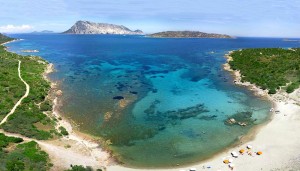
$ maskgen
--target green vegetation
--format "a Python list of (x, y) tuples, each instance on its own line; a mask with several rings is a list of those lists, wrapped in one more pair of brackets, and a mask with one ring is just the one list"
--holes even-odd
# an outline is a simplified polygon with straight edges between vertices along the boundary
[(269, 94), (273, 94), (281, 88), (285, 89), (289, 94), (299, 87), (300, 81), (300, 48), (292, 49), (270, 48), (263, 48), (261, 49), (246, 49), (238, 51), (234, 51), (231, 55), (233, 59), (233, 61), (228, 62), (233, 70), (240, 70), (242, 77), (242, 81), (247, 81), (255, 84), (259, 86), (263, 89), (269, 89)]
[(17, 71), (18, 67), (18, 62), (15, 60), (9, 60), (5, 59), (3, 55), (4, 55), (3, 51), (3, 47), (0, 47), (1, 48), (0, 53), (0, 121), (4, 118), (6, 114), (10, 112), (16, 102), (24, 95), (25, 89), (24, 83), (19, 79)]
[[(92, 167), (89, 166), (85, 167), (81, 165), (80, 166), (76, 165), (70, 167), (72, 168), (65, 171), (93, 171)], [(98, 169), (95, 171), (102, 171), (102, 169)]]
[[(51, 85), (44, 79), (42, 75), (47, 64), (47, 62), (39, 57), (23, 56), (8, 52), (4, 48), (1, 44), (0, 49), (0, 118), (2, 120), (7, 115), (14, 105), (25, 93), (25, 86), (18, 76), (18, 60), (22, 61), (21, 66), (21, 74), (23, 78), (30, 86), (30, 92), (28, 97), (24, 99), (13, 115), (10, 116), (7, 121), (0, 128), (1, 128), (8, 132), (18, 133), (31, 138), (42, 139), (48, 139), (56, 134), (53, 121), (43, 113), (44, 111), (51, 110), (52, 106), (46, 98)], [(44, 130), (37, 127), (38, 123), (53, 130)]]
[(0, 44), (10, 41), (14, 40), (14, 39), (6, 36), (0, 33)]
[(18, 143), (23, 142), (23, 139), (22, 138), (8, 137), (1, 133), (0, 134), (0, 151), (4, 150), (2, 149), (8, 146), (10, 142), (11, 143)]
[(51, 165), (51, 164), (48, 163), (49, 159), (48, 155), (43, 151), (39, 148), (37, 143), (33, 141), (26, 143), (21, 144), (23, 141), (23, 139), (19, 138), (12, 137), (8, 137), (3, 134), (0, 133), (0, 170), (7, 171), (32, 170), (41, 171), (48, 170)]
[(61, 134), (65, 136), (69, 135), (69, 134), (65, 128), (61, 126), (59, 128)]

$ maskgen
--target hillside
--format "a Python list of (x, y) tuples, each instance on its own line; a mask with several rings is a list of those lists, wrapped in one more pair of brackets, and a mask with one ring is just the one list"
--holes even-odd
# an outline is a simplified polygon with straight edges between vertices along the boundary
[(6, 36), (0, 33), (0, 44), (13, 40), (14, 40), (14, 39)]
[(238, 51), (234, 51), (230, 56), (232, 57), (232, 61), (229, 62), (230, 66), (233, 70), (239, 70), (242, 76), (242, 82), (250, 82), (255, 84), (263, 89), (268, 89), (270, 94), (274, 94), (278, 90), (281, 88), (285, 89), (289, 94), (299, 87), (300, 81), (300, 49), (298, 48), (293, 49), (271, 48), (262, 48), (260, 49), (245, 49)]

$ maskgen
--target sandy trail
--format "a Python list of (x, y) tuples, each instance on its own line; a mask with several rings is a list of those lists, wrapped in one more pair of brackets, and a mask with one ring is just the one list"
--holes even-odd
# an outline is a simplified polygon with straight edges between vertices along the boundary
[(18, 75), (21, 81), (25, 84), (26, 88), (26, 92), (25, 93), (14, 106), (12, 109), (5, 117), (0, 123), (0, 125), (1, 125), (7, 121), (8, 117), (14, 113), (17, 108), (21, 103), (23, 100), (24, 99), (28, 96), (30, 91), (30, 87), (27, 83), (26, 80), (25, 82), (21, 75), (21, 62), (19, 59), (18, 68)]

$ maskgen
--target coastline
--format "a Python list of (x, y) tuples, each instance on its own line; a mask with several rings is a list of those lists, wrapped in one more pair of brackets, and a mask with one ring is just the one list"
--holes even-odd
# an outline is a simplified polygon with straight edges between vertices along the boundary
[[(109, 152), (100, 147), (95, 138), (89, 135), (76, 131), (71, 123), (65, 118), (59, 114), (58, 109), (58, 98), (62, 95), (62, 91), (58, 89), (57, 84), (49, 79), (48, 75), (55, 71), (54, 64), (48, 63), (45, 68), (44, 72), (42, 76), (44, 79), (50, 83), (51, 87), (46, 98), (50, 99), (52, 102), (52, 111), (44, 112), (49, 118), (56, 119), (56, 124), (55, 128), (58, 129), (61, 125), (68, 131), (69, 135), (61, 137), (48, 140), (38, 140), (30, 138), (17, 134), (10, 133), (6, 132), (0, 130), (0, 132), (4, 133), (9, 136), (13, 136), (22, 138), (27, 141), (36, 141), (42, 149), (48, 154), (53, 165), (54, 166), (49, 169), (54, 171), (61, 170), (69, 169), (71, 165), (75, 165), (90, 166), (95, 169), (101, 169), (105, 170), (106, 166), (113, 164), (115, 162), (111, 156)], [(20, 40), (16, 39), (2, 44), (1, 45), (5, 46), (5, 50), (8, 51), (6, 44)]]
[[(95, 137), (78, 131), (74, 128), (74, 124), (73, 124), (66, 118), (61, 115), (59, 111), (59, 98), (63, 93), (58, 87), (57, 83), (51, 81), (48, 75), (55, 72), (54, 66), (51, 62), (46, 67), (43, 77), (51, 83), (51, 88), (49, 94), (51, 100), (53, 104), (53, 109), (51, 115), (57, 119), (56, 124), (57, 122), (56, 129), (59, 129), (60, 126), (65, 127), (69, 135), (63, 137), (56, 140), (47, 141), (51, 144), (56, 146), (63, 147), (67, 151), (71, 151), (73, 152), (72, 156), (65, 156), (57, 153), (57, 152), (46, 149), (44, 149), (49, 155), (54, 166), (50, 170), (56, 170), (65, 169), (70, 167), (70, 165), (77, 165), (90, 166), (94, 168), (94, 169), (98, 168), (105, 169), (109, 165), (115, 162), (111, 157), (110, 153), (101, 147)], [(74, 157), (78, 159), (74, 161)]]
[[(231, 151), (239, 151), (240, 148), (245, 148), (247, 144), (251, 144), (255, 151), (262, 150), (264, 155), (252, 157), (245, 155), (233, 160), (233, 162), (236, 166), (234, 170), (243, 170), (247, 171), (258, 170), (270, 170), (276, 168), (283, 168), (282, 162), (285, 165), (291, 165), (291, 159), (299, 160), (300, 155), (295, 153), (300, 147), (300, 143), (296, 143), (300, 138), (294, 130), (300, 129), (300, 115), (296, 113), (300, 113), (300, 89), (297, 89), (294, 93), (290, 94), (279, 92), (274, 95), (270, 96), (267, 92), (252, 84), (240, 82), (241, 74), (237, 71), (231, 70), (228, 61), (224, 65), (224, 69), (234, 74), (237, 85), (245, 86), (261, 97), (266, 97), (275, 105), (274, 110), (285, 111), (278, 114), (273, 113), (271, 120), (255, 129), (240, 139), (232, 146), (225, 149), (211, 158), (193, 166), (172, 168), (168, 169), (139, 169), (127, 168), (121, 165), (114, 163), (109, 153), (105, 151), (95, 142), (91, 136), (76, 131), (70, 122), (65, 118), (60, 115), (57, 109), (59, 95), (57, 87), (48, 77), (50, 73), (54, 72), (54, 68), (53, 64), (49, 64), (45, 71), (44, 78), (51, 82), (51, 90), (55, 92), (53, 100), (53, 108), (52, 115), (63, 118), (57, 121), (57, 127), (64, 126), (70, 135), (56, 140), (38, 141), (42, 149), (48, 153), (54, 166), (50, 170), (60, 170), (68, 168), (71, 164), (76, 165), (92, 166), (94, 168), (107, 168), (108, 171), (127, 171), (148, 170), (167, 171), (194, 168), (198, 170), (211, 166), (213, 170), (230, 170), (227, 165), (222, 163), (223, 159), (229, 158)], [(227, 57), (230, 59), (230, 52)], [(68, 145), (72, 146), (70, 148), (66, 147)], [(288, 138), (289, 142), (286, 141)]]

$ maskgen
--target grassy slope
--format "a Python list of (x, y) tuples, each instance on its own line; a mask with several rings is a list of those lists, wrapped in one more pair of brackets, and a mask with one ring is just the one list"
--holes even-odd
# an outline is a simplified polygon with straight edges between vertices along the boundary
[[(5, 47), (1, 45), (0, 48), (0, 119), (1, 121), (8, 112), (12, 109), (14, 105), (25, 93), (25, 86), (18, 76), (18, 60), (22, 60), (22, 76), (31, 87), (31, 91), (29, 96), (9, 119), (7, 124), (4, 124), (3, 127), (6, 131), (19, 133), (30, 137), (34, 137), (38, 139), (47, 139), (51, 137), (50, 133), (45, 131), (39, 130), (33, 125), (34, 123), (41, 122), (45, 124), (52, 124), (42, 112), (36, 104), (37, 103), (43, 102), (50, 86), (43, 78), (41, 74), (43, 73), (46, 63), (42, 64), (36, 61), (43, 61), (38, 58), (27, 58), (8, 52), (4, 50)], [(48, 154), (41, 150), (37, 143), (33, 141), (25, 143), (23, 143), (23, 139), (5, 136), (4, 134), (0, 133), (0, 170), (6, 171), (17, 170), (35, 170), (39, 171), (48, 170), (51, 166)], [(4, 43), (13, 39), (7, 37), (0, 34), (0, 43)], [(44, 109), (50, 109), (49, 107)]]
[[(44, 79), (42, 75), (47, 64), (46, 61), (38, 57), (23, 56), (12, 53), (6, 51), (4, 46), (0, 45), (0, 120), (2, 120), (5, 116), (13, 107), (16, 102), (25, 94), (25, 86), (18, 76), (18, 60), (22, 60), (21, 67), (21, 73), (22, 77), (30, 86), (30, 92), (28, 97), (24, 99), (21, 105), (17, 109), (14, 114), (9, 117), (7, 122), (0, 127), (1, 128), (8, 132), (18, 133), (32, 138), (45, 140), (50, 138), (54, 135), (68, 135), (68, 132), (62, 127), (60, 127), (60, 134), (54, 128), (54, 121), (45, 115), (43, 112), (52, 110), (52, 104), (46, 97), (50, 88), (50, 84)], [(41, 150), (37, 143), (33, 141), (25, 143), (22, 143), (23, 139), (20, 138), (8, 137), (1, 133), (0, 134), (0, 171), (25, 170), (41, 171), (48, 170), (52, 166), (48, 154)], [(80, 170), (87, 171), (92, 169), (89, 167), (75, 166), (70, 170)], [(12, 40), (14, 40), (0, 34), (0, 44)], [(53, 128), (49, 131), (41, 130), (34, 125), (42, 124), (49, 128)]]
[(21, 143), (24, 141), (20, 138), (8, 137), (3, 134), (0, 133), (0, 170), (6, 171), (19, 170), (32, 170), (41, 171), (48, 170), (51, 165), (50, 163), (49, 165), (49, 159), (48, 154), (43, 151), (41, 151), (36, 142), (33, 141), (25, 143)]
[[(21, 105), (17, 109), (14, 114), (9, 117), (7, 122), (0, 127), (8, 132), (19, 133), (28, 137), (39, 139), (48, 139), (52, 137), (56, 133), (53, 121), (44, 114), (43, 115), (43, 110), (50, 110), (51, 106), (49, 101), (45, 101), (45, 97), (47, 96), (50, 86), (48, 82), (43, 79), (42, 75), (47, 64), (47, 62), (42, 59), (38, 57), (26, 57), (5, 51), (4, 46), (0, 46), (0, 90), (0, 119), (4, 117), (11, 109), (17, 100), (24, 95), (25, 91), (25, 86), (19, 79), (17, 70), (18, 64), (18, 60), (22, 60), (21, 69), (21, 73), (23, 78), (31, 87), (30, 92), (28, 97), (24, 99)], [(52, 128), (52, 130), (42, 130), (38, 129), (35, 125), (39, 123)], [(44, 107), (41, 110), (38, 104)]]
[(233, 61), (228, 62), (233, 70), (239, 70), (243, 76), (241, 81), (248, 81), (257, 85), (264, 89), (268, 89), (270, 94), (275, 93), (278, 89), (283, 88), (289, 93), (293, 92), (297, 88), (299, 87), (300, 79), (300, 48), (290, 50), (286, 49), (276, 48), (263, 48), (261, 49), (246, 49), (239, 51), (235, 51), (230, 55), (233, 57)]

